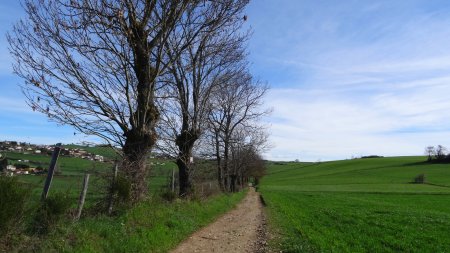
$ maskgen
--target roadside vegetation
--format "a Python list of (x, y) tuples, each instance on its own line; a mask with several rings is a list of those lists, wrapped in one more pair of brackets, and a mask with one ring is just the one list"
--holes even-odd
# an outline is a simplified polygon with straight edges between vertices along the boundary
[[(194, 231), (212, 221), (219, 215), (233, 208), (245, 195), (246, 191), (233, 194), (222, 194), (217, 186), (214, 162), (197, 162), (197, 166), (201, 168), (194, 179), (196, 183), (203, 182), (190, 199), (178, 199), (177, 194), (172, 192), (171, 183), (173, 173), (177, 167), (173, 160), (153, 158), (149, 160), (153, 167), (148, 179), (149, 195), (144, 201), (131, 207), (122, 203), (115, 205), (112, 214), (108, 214), (105, 210), (104, 202), (108, 199), (108, 176), (112, 170), (114, 164), (92, 161), (71, 157), (59, 157), (58, 172), (54, 177), (48, 198), (42, 202), (40, 197), (46, 175), (19, 175), (11, 177), (0, 176), (0, 191), (2, 223), (2, 230), (0, 234), (0, 251), (15, 252), (47, 252), (51, 251), (66, 252), (165, 252), (172, 248)], [(92, 174), (82, 218), (75, 222), (73, 218), (81, 188), (83, 176), (87, 172)], [(29, 164), (38, 163), (48, 168), (50, 157), (46, 155), (28, 154), (10, 152), (5, 154), (9, 161), (19, 160), (28, 160)]]
[[(426, 157), (394, 157), (392, 158), (372, 158), (316, 163), (271, 163), (268, 170), (268, 175), (262, 179), (259, 189), (267, 205), (271, 226), (276, 238), (271, 243), (272, 247), (280, 249), (285, 252), (450, 252), (450, 205), (450, 172), (448, 165), (424, 163)], [(416, 176), (426, 174), (426, 183), (415, 183)]]

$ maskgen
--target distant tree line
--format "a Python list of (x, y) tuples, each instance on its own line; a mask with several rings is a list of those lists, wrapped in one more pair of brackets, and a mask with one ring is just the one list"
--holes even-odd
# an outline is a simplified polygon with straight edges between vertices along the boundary
[(425, 153), (427, 156), (427, 161), (430, 162), (441, 162), (450, 163), (450, 155), (447, 150), (447, 148), (441, 145), (437, 145), (436, 147), (432, 146), (429, 146), (425, 148)]

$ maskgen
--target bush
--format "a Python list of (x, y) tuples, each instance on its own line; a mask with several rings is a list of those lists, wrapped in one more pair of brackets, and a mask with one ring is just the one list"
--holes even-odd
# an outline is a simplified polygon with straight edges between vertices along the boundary
[(38, 208), (31, 225), (32, 232), (39, 234), (46, 234), (50, 231), (52, 227), (56, 225), (61, 218), (66, 214), (71, 205), (71, 200), (68, 196), (68, 194), (56, 193), (41, 202), (39, 208)]
[(13, 177), (0, 176), (0, 237), (1, 237), (14, 230), (17, 229), (22, 220), (26, 203), (28, 198), (28, 190)]
[(425, 174), (420, 174), (415, 177), (413, 182), (417, 184), (424, 184), (426, 181)]
[(122, 202), (126, 202), (125, 203), (130, 201), (131, 193), (131, 185), (130, 180), (129, 180), (125, 177), (121, 175), (119, 175), (116, 179), (112, 186), (111, 192), (115, 195), (117, 195), (118, 199)]
[(373, 155), (369, 155), (367, 156), (362, 156), (361, 159), (376, 158), (383, 158), (383, 156)]

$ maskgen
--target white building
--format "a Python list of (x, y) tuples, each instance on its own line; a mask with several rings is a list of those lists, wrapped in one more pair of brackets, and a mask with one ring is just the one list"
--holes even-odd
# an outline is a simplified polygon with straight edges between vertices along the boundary
[(6, 170), (13, 171), (17, 170), (16, 169), (16, 167), (12, 165), (7, 165)]
[(97, 161), (103, 162), (104, 161), (104, 157), (100, 155), (95, 155), (94, 160)]

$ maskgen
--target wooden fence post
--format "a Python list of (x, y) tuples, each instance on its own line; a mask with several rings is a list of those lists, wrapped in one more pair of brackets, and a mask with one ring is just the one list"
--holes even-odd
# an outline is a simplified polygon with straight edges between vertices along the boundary
[(172, 180), (171, 184), (172, 192), (175, 192), (175, 169), (172, 169)]
[(49, 189), (54, 175), (54, 172), (61, 148), (61, 143), (57, 143), (52, 154), (52, 157), (51, 162), (49, 167), (47, 176), (44, 187), (43, 192), (41, 196), (41, 200), (45, 200), (47, 198)]
[(85, 175), (83, 183), (83, 187), (80, 196), (79, 200), (77, 213), (75, 219), (76, 220), (78, 220), (81, 216), (82, 210), (85, 202), (86, 192), (87, 194), (88, 185), (90, 174), (85, 174)]
[(114, 191), (113, 187), (115, 187), (116, 179), (117, 181), (118, 167), (118, 163), (116, 160), (113, 170), (113, 177), (110, 188), (111, 190), (109, 198), (108, 209), (108, 214), (111, 215), (113, 209), (114, 195)]

